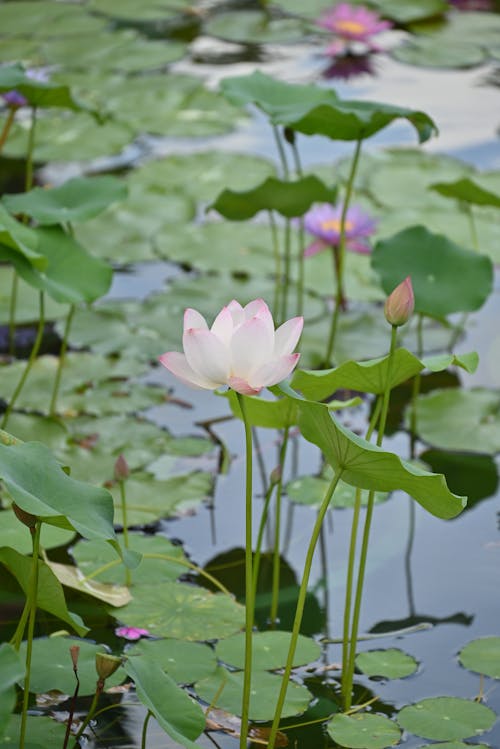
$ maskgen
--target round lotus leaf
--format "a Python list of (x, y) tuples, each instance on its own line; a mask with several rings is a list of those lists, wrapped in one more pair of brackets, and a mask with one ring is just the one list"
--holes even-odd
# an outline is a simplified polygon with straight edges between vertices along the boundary
[[(500, 451), (500, 420), (498, 413), (500, 406), (500, 393), (492, 390), (478, 389), (467, 391), (454, 389), (438, 390), (419, 397), (417, 401), (417, 430), (420, 438), (427, 443), (443, 449), (468, 451), (484, 453), (495, 453)], [(471, 441), (471, 433), (475, 438)]]
[(454, 697), (438, 697), (423, 700), (415, 704), (404, 707), (399, 713), (397, 718), (398, 722), (403, 729), (422, 737), (435, 740), (449, 740), (460, 739), (478, 735), (491, 728), (496, 719), (495, 713), (489, 708), (477, 702)]
[[(26, 738), (25, 749), (44, 749), (47, 747), (55, 747), (62, 746), (66, 731), (66, 725), (50, 718), (45, 716), (39, 717), (28, 715), (26, 727)], [(21, 716), (13, 713), (10, 717), (3, 733), (0, 737), (0, 746), (12, 748), (18, 745), (21, 727)]]
[[(56, 690), (68, 695), (72, 695), (75, 689), (76, 683), (69, 648), (76, 645), (80, 648), (78, 659), (78, 674), (80, 682), (79, 695), (87, 695), (94, 694), (98, 677), (95, 665), (95, 654), (108, 652), (105, 647), (86, 640), (66, 637), (55, 636), (46, 638), (37, 638), (33, 642), (30, 687), (30, 691), (39, 694), (52, 690)], [(106, 680), (106, 687), (114, 686), (121, 683), (125, 678), (125, 674), (121, 666), (115, 673)], [(26, 644), (24, 641), (19, 651), (22, 658), (26, 659)]]
[(360, 653), (356, 656), (356, 666), (365, 674), (372, 677), (375, 676), (390, 679), (398, 679), (406, 677), (414, 673), (418, 667), (418, 663), (413, 657), (399, 649), (393, 648), (368, 651)]
[(365, 713), (349, 715), (337, 714), (327, 723), (327, 731), (331, 738), (343, 747), (349, 747), (353, 749), (384, 749), (399, 743), (401, 733), (397, 725), (386, 717)]
[(162, 21), (166, 17), (176, 16), (184, 10), (189, 10), (191, 4), (185, 0), (143, 0), (139, 6), (135, 0), (92, 0), (89, 5), (90, 10), (112, 17), (132, 21), (151, 21), (149, 20)]
[[(0, 46), (0, 62), (9, 63), (14, 59), (25, 66), (32, 64), (36, 64), (38, 53), (38, 46), (35, 40), (18, 37), (14, 37), (8, 38), (2, 37), (2, 42)], [(4, 8), (5, 4), (1, 4), (0, 8)]]
[[(0, 513), (0, 546), (8, 546), (23, 554), (30, 554), (32, 550), (32, 541), (31, 536), (28, 530), (17, 518), (11, 510), (2, 510)], [(65, 545), (74, 537), (74, 532), (43, 523), (41, 527), (41, 535), (40, 542), (43, 549), (50, 549)]]
[(264, 12), (243, 10), (241, 11), (229, 11), (216, 14), (205, 24), (204, 31), (207, 35), (214, 36), (228, 41), (248, 44), (253, 43), (276, 43), (302, 40), (307, 29), (307, 25), (303, 21), (292, 18), (278, 18), (274, 19)]
[[(145, 535), (138, 533), (129, 533), (129, 549), (142, 554), (154, 554), (156, 558), (147, 558), (143, 556), (138, 566), (129, 572), (131, 581), (133, 595), (136, 586), (144, 583), (151, 584), (156, 582), (173, 581), (186, 572), (188, 568), (184, 564), (180, 564), (174, 560), (187, 561), (180, 545), (174, 546), (168, 539), (160, 535)], [(119, 561), (115, 551), (108, 543), (97, 541), (86, 541), (82, 540), (73, 546), (71, 552), (81, 572), (86, 576), (92, 575), (99, 569), (114, 561)], [(125, 580), (125, 568), (121, 563), (106, 570), (92, 578), (102, 583), (123, 585)], [(119, 536), (120, 545), (124, 547), (123, 535)]]
[(187, 640), (201, 641), (224, 638), (242, 629), (244, 625), (244, 607), (237, 603), (231, 596), (221, 593), (213, 594), (200, 587), (176, 582), (166, 582), (148, 586), (143, 585), (136, 591), (131, 602), (113, 613), (124, 626), (147, 628), (152, 635)]
[(487, 53), (478, 45), (465, 42), (458, 38), (454, 40), (446, 39), (446, 43), (436, 35), (431, 36), (412, 37), (411, 41), (394, 49), (392, 55), (398, 61), (412, 65), (424, 67), (447, 68), (457, 69), (474, 67), (482, 64), (488, 57)]
[(491, 749), (492, 748), (485, 744), (478, 744), (476, 743), (472, 744), (466, 743), (459, 741), (450, 741), (452, 742), (436, 743), (423, 745), (418, 747), (417, 749), (426, 749), (431, 748), (435, 749)]
[(475, 311), (483, 305), (492, 290), (493, 272), (490, 259), (457, 245), (444, 236), (430, 232), (423, 226), (413, 226), (389, 238), (378, 242), (372, 255), (372, 266), (380, 276), (383, 289), (388, 295), (407, 275), (411, 276), (415, 297), (415, 311), (432, 317), (441, 318), (458, 311)]
[[(195, 684), (195, 689), (200, 698), (210, 704), (234, 715), (241, 715), (243, 683), (243, 671), (230, 672), (220, 666), (214, 675), (199, 681)], [(249, 719), (253, 721), (270, 721), (274, 716), (275, 708), (282, 682), (282, 676), (256, 670), (252, 675), (249, 712)], [(282, 713), (283, 717), (297, 715), (305, 711), (312, 698), (311, 694), (305, 686), (289, 682), (287, 693)]]
[[(252, 638), (252, 669), (270, 671), (285, 667), (287, 660), (291, 634), (283, 631), (255, 632)], [(245, 635), (241, 633), (218, 643), (216, 647), (217, 658), (230, 666), (243, 669), (245, 661)], [(294, 667), (307, 664), (317, 660), (321, 654), (321, 646), (311, 638), (299, 635), (293, 662)]]
[[(133, 133), (125, 124), (108, 121), (100, 126), (90, 115), (84, 113), (72, 114), (52, 111), (39, 119), (37, 124), (34, 154), (36, 162), (88, 160), (118, 153), (133, 140)], [(25, 120), (13, 126), (5, 147), (6, 156), (23, 157), (27, 150), (29, 127)], [(0, 127), (4, 127), (2, 121)]]
[(273, 0), (273, 6), (276, 6), (288, 13), (297, 14), (308, 17), (315, 18), (323, 11), (331, 8), (332, 4), (331, 0), (311, 0), (306, 5), (300, 0)]
[(64, 449), (68, 438), (68, 429), (61, 421), (36, 414), (20, 413), (14, 412), (9, 416), (8, 427), (8, 431), (22, 441), (35, 441), (42, 442), (48, 446), (54, 452)]
[[(311, 476), (303, 476), (289, 482), (286, 487), (286, 492), (290, 501), (299, 504), (315, 506), (320, 506), (331, 482), (323, 478)], [(355, 504), (356, 492), (356, 488), (340, 480), (329, 505), (333, 508), (353, 508)], [(390, 494), (383, 492), (375, 492), (374, 499), (376, 504), (386, 501)], [(366, 506), (368, 494), (365, 490), (361, 495), (362, 506)]]
[(42, 2), (31, 0), (27, 0), (23, 6), (23, 12), (19, 14), (19, 7), (2, 3), (0, 10), (0, 27), (2, 36), (18, 35), (23, 36), (33, 35), (40, 36), (54, 36), (68, 33), (78, 35), (80, 28), (82, 33), (89, 31), (98, 31), (104, 26), (103, 22), (87, 13), (81, 6), (57, 2)]
[(485, 637), (473, 641), (467, 644), (459, 653), (459, 661), (465, 668), (496, 679), (500, 678), (500, 637)]
[(250, 189), (275, 173), (275, 169), (271, 162), (261, 157), (248, 154), (217, 151), (202, 151), (191, 154), (172, 155), (162, 159), (155, 159), (132, 171), (128, 178), (128, 182), (131, 188), (162, 193), (170, 190), (181, 191), (198, 201), (213, 202), (224, 188), (236, 191), (244, 191)]
[(192, 642), (186, 642), (176, 639), (161, 639), (157, 640), (142, 640), (131, 649), (127, 651), (127, 656), (143, 655), (156, 662), (176, 681), (181, 684), (191, 684), (212, 674), (217, 669), (217, 661), (213, 649), (204, 644)]

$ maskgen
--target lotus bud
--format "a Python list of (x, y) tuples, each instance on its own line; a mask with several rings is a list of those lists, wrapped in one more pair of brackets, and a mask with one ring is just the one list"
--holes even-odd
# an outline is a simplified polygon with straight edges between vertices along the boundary
[(12, 508), (18, 520), (31, 529), (35, 527), (38, 518), (34, 515), (25, 511), (19, 507), (16, 503), (12, 503)]
[(130, 473), (128, 464), (123, 454), (120, 454), (115, 463), (114, 470), (114, 476), (116, 481), (123, 481), (128, 478)]
[(406, 324), (413, 312), (415, 303), (413, 290), (410, 275), (393, 290), (393, 291), (386, 300), (384, 308), (384, 312), (387, 322), (393, 326), (398, 327)]
[(100, 680), (104, 681), (112, 675), (120, 666), (122, 662), (121, 658), (105, 653), (96, 653), (95, 661), (96, 665), (96, 670)]
[(281, 465), (277, 465), (271, 472), (270, 477), (270, 481), (272, 485), (276, 485), (281, 480), (282, 474), (282, 469)]
[(73, 664), (73, 668), (75, 671), (77, 670), (80, 647), (78, 645), (74, 645), (69, 648), (71, 659)]

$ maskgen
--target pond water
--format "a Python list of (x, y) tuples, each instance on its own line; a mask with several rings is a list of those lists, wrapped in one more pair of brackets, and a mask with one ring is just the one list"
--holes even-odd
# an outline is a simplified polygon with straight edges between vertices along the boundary
[[(418, 440), (415, 454), (438, 472), (444, 472), (453, 491), (471, 496), (468, 509), (449, 522), (435, 518), (399, 491), (375, 508), (359, 632), (381, 637), (359, 641), (358, 651), (396, 647), (414, 656), (420, 665), (416, 674), (403, 679), (383, 680), (356, 675), (356, 698), (361, 704), (377, 694), (376, 710), (390, 716), (403, 705), (428, 697), (448, 695), (473, 699), (482, 688), (480, 677), (458, 664), (457, 653), (472, 639), (499, 634), (500, 547), (497, 461), (494, 450), (479, 450), (475, 432), (484, 422), (471, 420), (469, 435), (460, 432), (463, 447), (455, 453), (433, 447), (432, 440)], [(441, 69), (405, 64), (389, 56), (389, 50), (404, 42), (407, 31), (393, 30), (382, 37), (388, 51), (371, 57), (375, 75), (365, 73), (346, 80), (321, 77), (328, 65), (319, 39), (248, 46), (214, 40), (207, 27), (205, 35), (195, 36), (183, 56), (168, 68), (176, 74), (201, 75), (209, 91), (216, 91), (222, 78), (260, 70), (289, 82), (332, 85), (341, 97), (380, 101), (427, 112), (438, 125), (439, 135), (420, 148), (430, 156), (448, 155), (477, 169), (492, 171), (498, 187), (500, 168), (498, 65), (490, 60), (469, 69)], [(137, 381), (169, 389), (176, 400), (142, 409), (144, 418), (169, 430), (174, 437), (207, 436), (206, 423), (217, 437), (216, 450), (196, 458), (181, 456), (168, 467), (175, 476), (194, 468), (217, 473), (221, 443), (231, 459), (226, 472), (217, 474), (211, 501), (158, 523), (156, 532), (180, 543), (191, 561), (217, 577), (241, 600), (244, 596), (244, 434), (241, 422), (230, 418), (226, 399), (188, 389), (162, 368), (142, 368)], [(253, 110), (250, 120), (236, 119), (236, 128), (221, 135), (190, 137), (141, 136), (121, 156), (100, 154), (96, 160), (40, 163), (38, 180), (55, 184), (77, 174), (147, 165), (161, 158), (210, 151), (257, 154), (278, 164), (272, 133), (263, 115)], [(314, 560), (302, 632), (313, 637), (341, 638), (344, 589), (352, 509), (330, 510)], [(424, 393), (436, 387), (486, 388), (495, 394), (500, 385), (499, 279), (482, 310), (471, 315), (454, 349), (458, 354), (477, 350), (480, 364), (473, 375), (460, 370), (424, 377)], [(136, 299), (146, 311), (148, 299), (179, 281), (202, 278), (201, 286), (193, 287), (193, 307), (205, 283), (201, 304), (217, 310), (228, 299), (209, 300), (212, 278), (153, 254), (142, 263), (139, 250), (125, 270), (119, 251), (110, 257), (118, 263), (111, 290), (102, 306)], [(290, 629), (307, 545), (316, 515), (314, 508), (289, 501), (285, 494), (281, 532), (283, 596), (279, 612), (281, 629)], [(327, 707), (338, 699), (339, 670), (330, 667), (341, 660), (341, 644), (327, 645), (320, 662), (301, 674), (316, 700), (307, 715), (312, 720), (328, 715)], [(281, 435), (274, 430), (256, 429), (254, 527), (258, 526), (269, 475), (279, 462)], [(126, 705), (118, 711), (94, 746), (139, 747), (145, 710), (125, 696)], [(298, 136), (302, 164), (337, 177), (336, 161), (352, 155), (353, 143)], [(293, 433), (284, 473), (284, 484), (322, 472), (319, 450)], [(411, 444), (401, 415), (411, 393), (403, 385), (394, 392), (385, 447), (408, 458)], [(375, 156), (388, 147), (417, 148), (414, 130), (400, 120), (366, 142), (365, 152)], [(164, 316), (156, 310), (154, 342), (159, 356), (179, 338), (182, 321), (169, 307)], [(257, 622), (265, 629), (270, 605), (270, 556), (273, 516), (265, 540), (264, 574), (257, 598)], [(298, 749), (334, 745), (319, 724), (288, 730), (289, 745)], [(380, 299), (365, 274), (349, 314), (367, 313), (374, 319), (381, 314)], [(399, 201), (383, 205), (383, 222), (391, 223), (398, 211), (426, 222), (429, 204), (412, 206), (410, 189)], [(75, 321), (74, 347), (88, 344), (101, 321), (82, 317)], [(339, 418), (353, 430), (364, 434), (370, 405), (368, 401)], [(425, 178), (414, 160), (404, 167), (407, 183), (427, 181), (440, 164), (429, 161)], [(108, 623), (98, 616), (89, 636), (118, 647)], [(432, 352), (445, 348), (451, 332), (431, 326), (426, 344)], [(152, 721), (148, 734), (148, 749), (176, 746)], [(237, 740), (222, 733), (199, 737), (200, 746), (237, 747)], [(486, 704), (500, 715), (500, 691), (495, 680), (486, 680)], [(367, 334), (367, 357), (385, 354), (389, 346), (377, 332), (372, 348)], [(128, 329), (133, 354), (135, 337), (151, 334), (142, 318)], [(381, 167), (380, 187), (390, 184), (390, 172), (401, 181), (401, 165)], [(375, 181), (380, 162), (362, 168), (357, 197), (368, 200), (361, 186), (371, 168)], [(491, 748), (500, 747), (499, 723), (482, 738)], [(409, 735), (403, 745), (411, 749), (427, 744), (425, 739)], [(184, 291), (176, 300), (179, 310), (191, 301)], [(203, 199), (195, 208), (198, 221), (205, 221)], [(489, 237), (500, 239), (500, 222), (497, 218)], [(241, 14), (247, 13), (252, 3), (233, 3)], [(97, 353), (113, 351), (95, 337)], [(207, 10), (232, 4), (200, 3), (201, 10)], [(8, 175), (14, 162), (2, 160), (2, 175)], [(157, 333), (160, 322), (165, 328), (165, 344)], [(427, 624), (404, 635), (390, 633)], [(223, 270), (201, 261), (201, 270)], [(360, 358), (360, 343), (355, 341), (353, 358)], [(224, 287), (239, 286), (239, 274)], [(85, 69), (67, 75), (84, 79)], [(411, 333), (403, 344), (414, 350)], [(54, 558), (67, 559), (66, 552), (55, 552)], [(101, 228), (86, 237), (95, 241)], [(120, 345), (128, 345), (120, 328)], [(163, 237), (170, 227), (158, 226)], [(309, 351), (307, 363), (317, 363)], [(169, 198), (177, 190), (169, 184)], [(497, 426), (498, 412), (490, 418)], [(459, 228), (451, 232), (456, 242)], [(213, 295), (220, 293), (214, 281)]]

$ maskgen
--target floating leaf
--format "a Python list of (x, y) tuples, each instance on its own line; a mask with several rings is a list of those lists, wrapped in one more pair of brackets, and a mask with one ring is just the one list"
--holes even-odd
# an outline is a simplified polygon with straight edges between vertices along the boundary
[(35, 231), (24, 225), (11, 216), (7, 212), (4, 207), (0, 205), (0, 244), (17, 253), (33, 266), (41, 270), (45, 268), (47, 264), (47, 259), (38, 250), (39, 239)]
[[(271, 632), (254, 632), (252, 639), (252, 671), (270, 671), (285, 667), (290, 643), (290, 633), (282, 631), (273, 631)], [(218, 643), (215, 651), (218, 659), (232, 667), (243, 669), (245, 664), (245, 635), (241, 633), (225, 639)], [(299, 635), (293, 663), (294, 667), (307, 664), (317, 660), (321, 654), (321, 646), (311, 638)]]
[[(327, 370), (299, 370), (295, 372), (292, 381), (292, 387), (301, 390), (306, 398), (316, 400), (323, 400), (338, 390), (345, 389), (380, 395), (385, 391), (389, 369), (389, 356), (364, 362), (348, 361), (333, 369)], [(396, 349), (391, 365), (391, 373), (390, 388), (393, 388), (422, 371), (424, 365), (415, 356), (405, 349)]]
[(459, 652), (459, 660), (465, 668), (496, 679), (500, 679), (500, 637), (485, 637), (470, 642)]
[(127, 196), (127, 189), (124, 181), (108, 175), (101, 176), (82, 177), (69, 180), (59, 187), (53, 188), (43, 188), (37, 187), (28, 192), (14, 195), (6, 195), (1, 199), (11, 213), (22, 213), (33, 217), (40, 225), (84, 221), (99, 214), (112, 203), (122, 200)]
[(9, 65), (0, 68), (0, 94), (14, 89), (22, 94), (28, 101), (31, 106), (40, 108), (55, 107), (77, 111), (84, 108), (74, 100), (68, 86), (39, 81), (29, 77), (20, 65)]
[(500, 394), (493, 390), (477, 389), (467, 391), (454, 389), (439, 390), (420, 396), (417, 401), (417, 430), (420, 438), (427, 443), (445, 449), (489, 453), (500, 452), (500, 420), (498, 416), (500, 405)]
[(244, 625), (244, 608), (235, 602), (232, 597), (221, 593), (215, 594), (196, 586), (175, 582), (162, 582), (164, 583), (140, 587), (134, 594), (134, 600), (118, 611), (120, 622), (126, 626), (147, 628), (151, 634), (160, 637), (170, 637), (185, 640), (197, 640), (201, 641), (226, 637), (242, 629)]
[[(36, 717), (27, 715), (26, 736), (29, 737), (25, 744), (25, 749), (41, 749), (47, 747), (55, 747), (62, 746), (64, 739), (66, 730), (66, 726), (48, 717)], [(18, 744), (21, 726), (21, 716), (17, 714), (11, 716), (8, 724), (4, 732), (3, 736), (0, 736), (0, 746), (5, 746), (11, 749)]]
[[(230, 672), (223, 668), (219, 667), (215, 674), (200, 681), (195, 684), (196, 693), (205, 701), (235, 715), (241, 715), (243, 683), (243, 671)], [(282, 676), (261, 671), (252, 672), (249, 714), (249, 719), (253, 721), (267, 721), (272, 720), (282, 681)], [(311, 694), (305, 686), (290, 681), (287, 692), (282, 714), (284, 718), (304, 712), (312, 698)]]
[(430, 185), (430, 189), (434, 190), (443, 196), (466, 202), (472, 204), (500, 207), (500, 195), (485, 189), (470, 178), (463, 178), (452, 182), (445, 183), (440, 182)]
[(15, 708), (17, 696), (15, 686), (18, 681), (23, 678), (25, 670), (25, 665), (12, 645), (5, 642), (0, 645), (0, 671), (2, 675), (2, 679), (0, 685), (0, 741), (10, 719), (10, 715)]
[(375, 270), (379, 273), (384, 290), (388, 295), (407, 275), (411, 276), (415, 297), (415, 312), (439, 318), (458, 311), (475, 311), (483, 305), (492, 290), (493, 275), (492, 264), (489, 258), (467, 250), (451, 241), (444, 236), (431, 233), (424, 226), (415, 226), (402, 231), (389, 239), (378, 241), (372, 255), (372, 263)]
[(323, 405), (299, 400), (301, 415), (299, 424), (304, 437), (320, 447), (326, 459), (335, 470), (342, 469), (342, 479), (360, 488), (383, 491), (403, 490), (419, 502), (430, 513), (444, 519), (449, 519), (459, 514), (465, 505), (466, 499), (453, 494), (448, 490), (444, 476), (427, 472), (402, 460), (394, 454), (387, 452), (359, 437), (335, 421)]
[(382, 716), (364, 713), (349, 715), (337, 714), (327, 723), (327, 730), (330, 737), (344, 747), (350, 747), (354, 749), (384, 749), (399, 743), (401, 733), (396, 724), (387, 718)]
[(335, 202), (336, 190), (328, 187), (315, 176), (310, 175), (295, 181), (284, 181), (270, 176), (262, 183), (251, 190), (244, 192), (236, 192), (226, 188), (209, 207), (228, 219), (234, 221), (242, 221), (253, 217), (262, 210), (272, 210), (288, 218), (300, 216), (307, 212), (314, 202)]
[(72, 527), (85, 537), (109, 540), (114, 540), (112, 497), (106, 490), (73, 479), (65, 473), (55, 459), (50, 450), (40, 443), (28, 442), (8, 447), (0, 445), (0, 474), (9, 493), (16, 503), (25, 511), (37, 516), (44, 521), (62, 527)]
[(132, 658), (136, 655), (142, 655), (150, 661), (154, 661), (179, 684), (191, 684), (210, 675), (216, 670), (217, 662), (213, 649), (203, 643), (187, 642), (176, 639), (160, 639), (158, 640), (142, 640), (133, 646), (128, 652), (128, 656)]
[[(23, 554), (30, 554), (32, 549), (32, 543), (30, 534), (27, 529), (17, 518), (11, 510), (4, 510), (0, 512), (0, 546), (8, 546)], [(49, 549), (66, 545), (74, 536), (74, 532), (48, 525), (42, 523), (40, 542), (42, 548)], [(19, 438), (23, 439), (22, 434)]]
[(139, 656), (127, 661), (125, 668), (128, 674), (134, 681), (138, 697), (172, 739), (188, 749), (199, 749), (199, 745), (192, 742), (202, 733), (205, 727), (205, 716), (200, 706), (182, 690), (168, 674), (164, 672), (157, 662), (144, 656)]
[(48, 565), (61, 584), (72, 589), (97, 599), (115, 607), (119, 607), (128, 603), (131, 599), (131, 595), (129, 590), (126, 586), (112, 585), (105, 584), (94, 580), (87, 580), (81, 570), (71, 565), (66, 565), (54, 562), (48, 562)]
[(490, 729), (496, 720), (496, 715), (491, 709), (477, 702), (454, 697), (437, 697), (423, 700), (415, 704), (404, 707), (398, 714), (397, 721), (403, 729), (422, 737), (435, 740), (450, 740), (476, 736)]
[(399, 649), (393, 648), (368, 651), (357, 654), (356, 659), (356, 666), (365, 674), (370, 677), (375, 676), (391, 679), (398, 679), (406, 677), (414, 673), (418, 667), (417, 661), (413, 657)]
[[(53, 636), (34, 639), (33, 644), (30, 686), (30, 691), (40, 694), (52, 690), (57, 690), (68, 695), (72, 695), (75, 689), (76, 683), (69, 648), (76, 644), (80, 649), (78, 659), (78, 675), (80, 683), (79, 695), (94, 695), (98, 678), (95, 665), (95, 657), (97, 653), (107, 653), (105, 646), (81, 639), (58, 636)], [(119, 684), (124, 681), (125, 676), (124, 669), (120, 668), (106, 680), (106, 688)], [(26, 642), (23, 642), (20, 651), (22, 657), (26, 658)]]
[(418, 749), (426, 749), (432, 747), (435, 749), (470, 749), (471, 747), (474, 749), (491, 749), (491, 747), (485, 744), (476, 744), (478, 743), (471, 744), (458, 741), (449, 742), (428, 744), (418, 747)]
[[(304, 476), (293, 480), (288, 483), (286, 487), (286, 492), (290, 501), (299, 504), (315, 506), (320, 506), (325, 496), (331, 481), (324, 478), (320, 478), (312, 476)], [(330, 506), (333, 508), (353, 508), (355, 504), (356, 488), (348, 484), (341, 480), (338, 485), (331, 500)], [(388, 497), (388, 493), (380, 492), (376, 492), (374, 498), (376, 504), (386, 501)], [(366, 505), (367, 499), (367, 495), (365, 491), (362, 495), (362, 505)]]
[(445, 13), (449, 10), (449, 6), (446, 0), (374, 0), (373, 5), (383, 16), (391, 19), (401, 24), (434, 17)]
[[(62, 586), (46, 563), (39, 560), (38, 567), (39, 579), (37, 593), (37, 607), (55, 616), (66, 623), (78, 634), (82, 636), (88, 631), (80, 617), (68, 611)], [(4, 565), (19, 583), (26, 596), (29, 592), (31, 581), (31, 559), (7, 547), (2, 547), (0, 551), (0, 564)]]
[(277, 43), (301, 40), (308, 27), (302, 19), (288, 18), (274, 18), (266, 12), (238, 10), (234, 11), (228, 11), (216, 14), (208, 22), (203, 30), (206, 34), (230, 41), (248, 44), (263, 43)]

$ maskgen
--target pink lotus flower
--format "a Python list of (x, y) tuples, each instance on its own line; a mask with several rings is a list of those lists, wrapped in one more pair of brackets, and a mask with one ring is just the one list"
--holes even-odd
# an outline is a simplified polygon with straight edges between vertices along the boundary
[(393, 326), (398, 327), (404, 325), (409, 319), (413, 313), (415, 304), (414, 294), (410, 275), (395, 288), (386, 300), (384, 308), (384, 312), (387, 322)]
[[(317, 238), (305, 251), (304, 255), (307, 257), (317, 254), (325, 249), (338, 247), (340, 241), (342, 205), (333, 206), (327, 203), (315, 206), (304, 215), (304, 225), (306, 230)], [(377, 222), (357, 206), (353, 205), (348, 208), (345, 221), (345, 229), (346, 249), (363, 254), (370, 254), (371, 248), (365, 238), (370, 236), (375, 230)]]
[(303, 317), (298, 317), (288, 320), (275, 331), (273, 319), (266, 303), (260, 298), (242, 307), (235, 299), (220, 311), (210, 330), (204, 317), (196, 310), (188, 308), (184, 314), (183, 353), (172, 351), (159, 356), (159, 361), (182, 382), (194, 388), (213, 390), (226, 384), (238, 393), (255, 396), (264, 387), (276, 384), (288, 376), (297, 364), (300, 354), (292, 352), (297, 343), (303, 328)]
[(349, 42), (355, 41), (364, 43), (371, 51), (380, 51), (379, 47), (372, 42), (371, 37), (392, 27), (391, 22), (381, 20), (378, 14), (362, 6), (353, 6), (347, 3), (341, 3), (325, 12), (316, 23), (331, 32), (337, 38), (325, 51), (328, 56), (336, 56), (343, 53)]
[(150, 636), (150, 632), (146, 629), (142, 628), (121, 626), (115, 629), (115, 634), (120, 637), (124, 638), (131, 641), (135, 641), (139, 640), (142, 636)]

